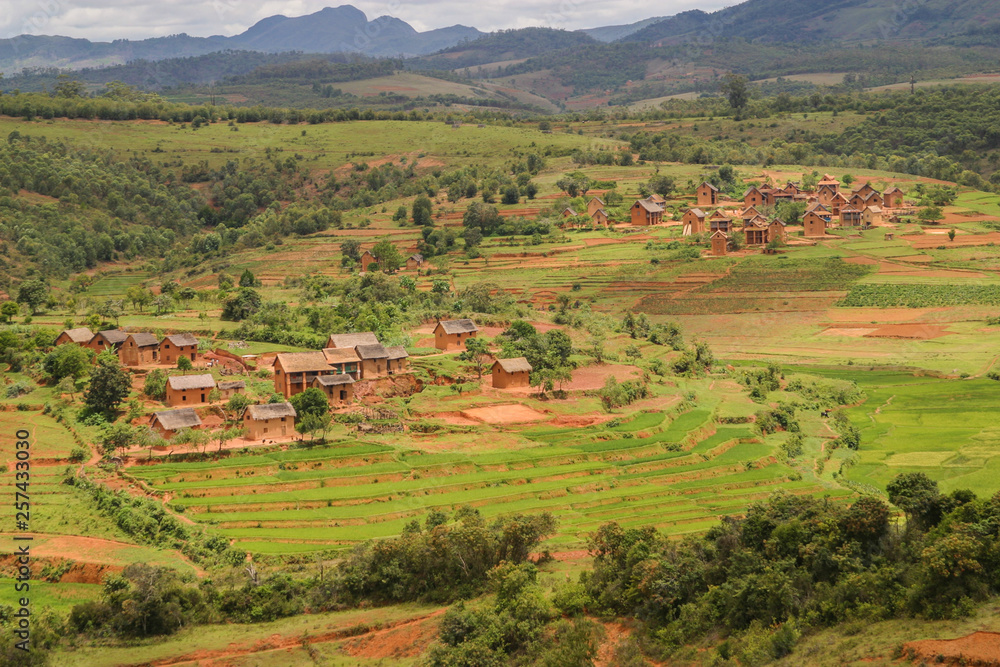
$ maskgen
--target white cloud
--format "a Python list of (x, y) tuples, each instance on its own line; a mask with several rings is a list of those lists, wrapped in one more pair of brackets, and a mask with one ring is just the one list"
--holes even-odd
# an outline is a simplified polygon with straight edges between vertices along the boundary
[[(0, 0), (0, 37), (11, 37), (19, 34), (60, 35), (102, 41), (125, 38), (140, 39), (184, 32), (194, 36), (229, 35), (238, 34), (258, 21), (271, 15), (300, 16), (315, 12), (334, 3), (325, 0), (147, 0)], [(665, 2), (634, 2), (630, 0), (542, 0), (511, 0), (501, 3), (472, 3), (455, 0), (359, 0), (353, 4), (372, 18), (382, 15), (390, 15), (406, 21), (422, 31), (461, 23), (485, 31), (533, 26), (573, 29), (630, 23), (652, 16), (666, 16), (697, 7), (710, 12), (727, 4), (724, 0), (676, 0)]]

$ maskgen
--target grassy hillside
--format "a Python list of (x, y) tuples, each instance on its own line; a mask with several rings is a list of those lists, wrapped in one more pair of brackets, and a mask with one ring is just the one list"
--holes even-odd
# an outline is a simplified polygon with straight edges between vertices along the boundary
[[(951, 529), (988, 515), (997, 486), (994, 412), (1000, 300), (1000, 195), (976, 186), (949, 155), (989, 174), (992, 135), (976, 130), (992, 123), (987, 93), (942, 91), (885, 105), (874, 97), (849, 110), (788, 110), (742, 121), (713, 115), (703, 100), (654, 120), (560, 117), (548, 123), (362, 120), (318, 124), (0, 119), (11, 182), (0, 214), (6, 259), (23, 262), (35, 245), (58, 239), (46, 215), (74, 220), (82, 239), (109, 234), (113, 256), (47, 278), (48, 300), (0, 330), (5, 433), (27, 425), (38, 444), (33, 528), (48, 581), (39, 586), (37, 603), (63, 614), (82, 601), (95, 602), (60, 630), (53, 665), (203, 660), (291, 663), (418, 665), (460, 621), (470, 628), (507, 613), (503, 596), (528, 590), (539, 634), (514, 658), (542, 665), (551, 647), (590, 646), (605, 664), (646, 664), (646, 659), (741, 665), (785, 659), (785, 664), (822, 664), (830, 650), (850, 660), (895, 661), (905, 642), (967, 631), (973, 621), (917, 622), (910, 600), (946, 600), (927, 614), (972, 614), (994, 589), (983, 568), (944, 592), (926, 586), (925, 545), (951, 545)], [(175, 442), (161, 448), (134, 442), (122, 467), (101, 459), (107, 428), (82, 407), (89, 365), (77, 383), (57, 384), (48, 363), (53, 334), (68, 324), (197, 334), (205, 351), (250, 355), (254, 370), (241, 376), (253, 401), (268, 401), (275, 385), (267, 362), (275, 352), (319, 348), (331, 331), (370, 330), (409, 351), (412, 376), (365, 389), (354, 405), (338, 410), (324, 440)], [(792, 224), (788, 243), (772, 255), (746, 250), (710, 258), (705, 236), (682, 236), (680, 212), (694, 204), (693, 189), (727, 161), (736, 165), (726, 194), (763, 181), (804, 180), (828, 172), (844, 182), (899, 186), (917, 211), (940, 185), (951, 191), (937, 224), (910, 215), (872, 230), (840, 229), (813, 240)], [(520, 389), (496, 389), (470, 358), (432, 348), (437, 318), (473, 317), (496, 354), (528, 357), (569, 374)], [(519, 561), (548, 550), (555, 559), (492, 581), (470, 575), (444, 593), (409, 589), (444, 572), (468, 573), (448, 555), (489, 543), (511, 517), (545, 513), (554, 518), (552, 529), (502, 546)], [(146, 590), (133, 562), (168, 566), (161, 588), (192, 622), (140, 640), (136, 626), (104, 624), (130, 607), (98, 585), (126, 572), (128, 596)], [(614, 596), (657, 613), (610, 605), (578, 574), (601, 569), (592, 536), (612, 521), (637, 545), (627, 588), (653, 574), (658, 593)], [(874, 539), (847, 514), (861, 499), (885, 501), (898, 474), (918, 472), (940, 485), (935, 507), (960, 511), (934, 531), (909, 533), (922, 520), (909, 505), (886, 506)], [(170, 221), (168, 204), (189, 201), (190, 224), (165, 248), (129, 256), (114, 234)], [(358, 276), (351, 243), (428, 255), (420, 270)], [(664, 226), (631, 227), (628, 208), (656, 176), (672, 178)], [(165, 404), (143, 389), (152, 369), (139, 369), (116, 420), (138, 427)], [(592, 195), (602, 196), (612, 226), (563, 226), (565, 208), (582, 211)], [(246, 271), (262, 306), (241, 321), (222, 320)], [(940, 126), (921, 127), (934, 106), (972, 94), (966, 114), (938, 113)], [(468, 231), (485, 193), (498, 213), (478, 239)], [(985, 518), (975, 531), (977, 564), (987, 561), (994, 541)], [(165, 298), (162, 309), (126, 300), (137, 286)], [(787, 591), (766, 604), (725, 602), (766, 589)], [(383, 86), (420, 86), (424, 77), (408, 72), (382, 79)], [(563, 189), (568, 175), (588, 179), (586, 195), (570, 198)], [(431, 203), (430, 227), (411, 222), (418, 197)], [(670, 572), (702, 573), (713, 570), (680, 592)], [(215, 407), (196, 408), (212, 430), (224, 420)], [(37, 276), (65, 259), (31, 258)], [(12, 289), (26, 276), (13, 261), (7, 271)], [(429, 554), (442, 559), (423, 571), (409, 569)], [(711, 617), (712, 604), (748, 613)], [(586, 623), (599, 610), (620, 620)], [(124, 301), (117, 315), (101, 308), (110, 300)], [(229, 366), (202, 368), (222, 380)], [(1, 458), (16, 461), (8, 437)], [(890, 594), (871, 601), (857, 590)], [(745, 550), (729, 561), (726, 544)], [(14, 550), (5, 533), (0, 554)]]

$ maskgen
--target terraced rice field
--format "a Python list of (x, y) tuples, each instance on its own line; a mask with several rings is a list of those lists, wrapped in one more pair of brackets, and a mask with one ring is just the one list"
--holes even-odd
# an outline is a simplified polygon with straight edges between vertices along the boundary
[(533, 427), (522, 433), (538, 445), (517, 451), (429, 454), (355, 442), (228, 459), (220, 463), (181, 463), (132, 468), (130, 473), (171, 497), (169, 502), (194, 521), (210, 525), (248, 551), (262, 553), (287, 553), (346, 548), (362, 540), (398, 535), (408, 523), (434, 509), (452, 510), (464, 504), (476, 507), (488, 517), (517, 512), (551, 511), (559, 520), (560, 532), (549, 542), (552, 548), (582, 548), (587, 535), (608, 520), (628, 526), (655, 526), (673, 535), (705, 530), (722, 516), (741, 514), (750, 503), (765, 497), (778, 485), (792, 492), (847, 497), (848, 491), (831, 491), (812, 481), (800, 481), (792, 469), (775, 461), (772, 444), (755, 437), (747, 425), (716, 426), (707, 410), (691, 410), (671, 420), (661, 413), (642, 413), (630, 421), (612, 427), (576, 428)]

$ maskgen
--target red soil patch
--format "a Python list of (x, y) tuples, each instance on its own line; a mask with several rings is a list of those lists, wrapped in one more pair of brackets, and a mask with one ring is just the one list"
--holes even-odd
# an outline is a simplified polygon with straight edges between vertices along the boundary
[(898, 324), (881, 327), (864, 336), (869, 337), (916, 339), (924, 340), (942, 337), (954, 333), (946, 330), (944, 326), (920, 323), (913, 323), (909, 324)]
[(904, 643), (904, 651), (915, 651), (919, 657), (935, 662), (939, 661), (938, 656), (943, 656), (943, 664), (961, 664), (971, 667), (1000, 665), (1000, 633), (988, 632), (975, 632), (964, 637), (950, 640), (924, 640)]
[(878, 264), (878, 260), (869, 257), (856, 256), (852, 257), (847, 257), (842, 259), (845, 263), (861, 265), (871, 265)]
[(351, 656), (378, 659), (393, 659), (415, 657), (421, 654), (435, 638), (437, 634), (437, 619), (433, 616), (383, 630), (377, 631), (355, 638), (344, 641), (341, 645), (342, 650)]
[(461, 411), (460, 416), (472, 420), (476, 423), (501, 424), (519, 423), (546, 419), (546, 414), (520, 404), (473, 408)]
[(820, 335), (835, 336), (858, 337), (866, 336), (878, 330), (877, 328), (834, 327), (830, 327), (819, 333)]
[(559, 416), (548, 423), (553, 426), (570, 427), (586, 427), (603, 423), (612, 419), (614, 415), (605, 415), (598, 414), (594, 415), (585, 415), (577, 416), (567, 415)]
[(830, 311), (829, 316), (832, 321), (839, 323), (899, 322), (904, 322), (921, 318), (927, 314), (940, 312), (945, 309), (937, 308), (889, 308), (885, 309), (869, 308), (857, 308), (853, 309), (837, 309)]

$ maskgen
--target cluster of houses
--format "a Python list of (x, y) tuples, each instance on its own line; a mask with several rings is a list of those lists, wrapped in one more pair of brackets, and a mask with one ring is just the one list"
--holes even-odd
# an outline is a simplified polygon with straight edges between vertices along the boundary
[(718, 188), (706, 181), (695, 190), (697, 207), (686, 210), (683, 217), (683, 235), (710, 233), (712, 255), (725, 255), (729, 245), (729, 235), (736, 230), (743, 231), (747, 246), (764, 246), (777, 240), (786, 240), (786, 223), (777, 217), (766, 218), (759, 210), (785, 202), (804, 202), (807, 206), (803, 219), (804, 237), (821, 237), (826, 235), (826, 230), (834, 226), (855, 227), (869, 227), (881, 224), (894, 210), (904, 207), (903, 192), (896, 186), (881, 193), (866, 181), (848, 193), (841, 191), (839, 181), (826, 173), (814, 191), (803, 191), (792, 181), (780, 187), (767, 185), (749, 187), (743, 194), (743, 209), (726, 209)]
[(161, 339), (151, 333), (141, 332), (130, 333), (119, 330), (107, 330), (94, 333), (85, 327), (65, 330), (61, 332), (55, 341), (56, 345), (73, 343), (92, 350), (98, 354), (109, 350), (115, 352), (123, 365), (135, 367), (150, 365), (176, 365), (180, 357), (187, 357), (193, 364), (198, 358), (198, 341), (193, 335), (188, 333), (167, 335)]
[[(360, 257), (360, 262), (361, 272), (367, 272), (373, 268), (378, 269), (379, 260), (369, 250), (365, 250)], [(425, 264), (425, 259), (422, 254), (416, 253), (407, 257), (404, 263), (405, 270), (417, 271)]]
[[(294, 435), (296, 410), (287, 399), (309, 388), (317, 388), (326, 395), (331, 406), (344, 406), (353, 402), (355, 382), (407, 373), (409, 355), (402, 346), (384, 346), (374, 332), (329, 335), (325, 349), (310, 352), (278, 353), (274, 359), (274, 389), (286, 398), (284, 402), (248, 406), (240, 418), (248, 439), (257, 440), (284, 438)], [(172, 334), (160, 339), (148, 333), (130, 333), (118, 330), (101, 331), (95, 334), (84, 328), (63, 331), (56, 340), (57, 344), (74, 343), (97, 351), (114, 350), (123, 364), (131, 367), (175, 363), (183, 355), (195, 363), (198, 359), (198, 340), (190, 334)], [(171, 375), (166, 380), (165, 402), (171, 409), (154, 412), (149, 421), (150, 427), (167, 439), (186, 429), (200, 429), (204, 425), (195, 408), (217, 400), (227, 400), (235, 394), (246, 392), (245, 380), (216, 380), (210, 372), (191, 375)], [(433, 329), (435, 347), (443, 352), (464, 349), (467, 339), (477, 336), (479, 329), (471, 319), (440, 320)], [(531, 365), (523, 358), (495, 360), (492, 367), (493, 387), (501, 388), (530, 387)]]

